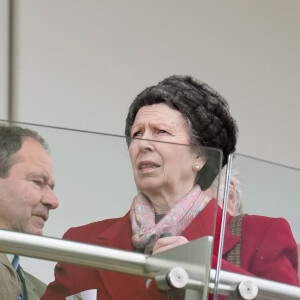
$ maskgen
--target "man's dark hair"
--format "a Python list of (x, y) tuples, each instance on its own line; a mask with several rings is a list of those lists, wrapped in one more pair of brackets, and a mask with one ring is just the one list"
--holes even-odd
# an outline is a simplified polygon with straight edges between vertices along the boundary
[[(132, 126), (139, 109), (145, 106), (162, 103), (166, 104), (170, 107), (181, 112), (187, 120), (189, 127), (191, 142), (198, 150), (201, 146), (220, 149), (223, 154), (222, 167), (227, 163), (228, 155), (235, 151), (238, 130), (235, 120), (231, 117), (228, 103), (221, 95), (208, 85), (190, 76), (183, 76), (175, 75), (165, 79), (158, 84), (147, 88), (138, 95), (130, 106), (126, 121), (125, 136), (130, 137)], [(208, 161), (204, 169), (207, 183), (203, 183), (203, 178), (201, 189), (207, 188), (215, 177), (219, 166), (214, 166)], [(210, 172), (207, 172), (207, 168), (210, 168)], [(212, 167), (216, 171), (211, 171)], [(202, 169), (199, 173), (203, 174)]]
[(36, 132), (27, 128), (23, 128), (18, 126), (9, 126), (0, 124), (0, 178), (4, 178), (8, 176), (10, 168), (15, 162), (13, 155), (21, 149), (23, 140), (26, 138), (31, 138), (39, 143), (48, 151), (48, 146), (46, 141)]

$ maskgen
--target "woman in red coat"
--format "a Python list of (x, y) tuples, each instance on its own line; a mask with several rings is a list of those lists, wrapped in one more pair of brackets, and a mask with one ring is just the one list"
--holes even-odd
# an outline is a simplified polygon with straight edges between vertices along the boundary
[[(131, 105), (126, 121), (125, 133), (127, 138), (135, 182), (139, 193), (133, 200), (130, 210), (124, 217), (106, 220), (71, 229), (65, 234), (63, 238), (104, 246), (149, 254), (155, 254), (183, 244), (206, 235), (212, 235), (216, 201), (206, 191), (211, 185), (218, 173), (219, 166), (216, 159), (210, 158), (208, 151), (203, 150), (203, 146), (221, 149), (223, 154), (222, 166), (227, 164), (228, 155), (235, 151), (237, 132), (236, 124), (230, 114), (227, 101), (207, 85), (189, 76), (171, 76), (158, 84), (148, 88), (138, 95)], [(277, 219), (255, 216), (246, 216), (243, 221), (241, 237), (231, 235), (229, 228), (230, 217), (228, 213), (223, 252), (222, 269), (298, 285), (297, 266), (297, 247), (288, 224), (284, 219)], [(50, 283), (42, 299), (64, 299), (68, 296), (91, 290), (97, 295), (97, 299), (168, 299), (179, 296), (174, 293), (164, 293), (159, 291), (153, 281), (147, 281), (140, 277), (58, 263), (55, 268), (55, 281)], [(240, 240), (241, 246), (241, 262), (239, 267), (227, 262), (227, 254)], [(218, 242), (214, 242), (213, 267), (215, 267)], [(218, 231), (214, 237), (218, 240)], [(217, 220), (220, 224), (220, 213)]]

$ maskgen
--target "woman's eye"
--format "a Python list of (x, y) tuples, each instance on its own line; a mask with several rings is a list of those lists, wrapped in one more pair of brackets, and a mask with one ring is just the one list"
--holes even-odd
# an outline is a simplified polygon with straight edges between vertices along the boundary
[(164, 134), (169, 133), (165, 130), (158, 130), (158, 133), (160, 133)]

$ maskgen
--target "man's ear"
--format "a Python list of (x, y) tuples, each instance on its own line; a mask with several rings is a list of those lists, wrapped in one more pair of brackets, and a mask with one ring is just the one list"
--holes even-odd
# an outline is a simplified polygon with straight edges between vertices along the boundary
[(229, 196), (227, 206), (227, 211), (232, 215), (234, 215), (236, 207), (237, 201), (235, 182), (231, 180), (230, 179)]

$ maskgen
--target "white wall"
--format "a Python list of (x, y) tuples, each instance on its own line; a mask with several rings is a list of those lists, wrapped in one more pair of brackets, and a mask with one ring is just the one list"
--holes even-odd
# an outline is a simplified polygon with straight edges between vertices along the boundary
[(132, 0), (128, 1), (108, 0), (27, 0), (16, 2), (16, 95), (17, 107), (15, 116), (17, 120), (122, 134), (127, 110), (135, 95), (147, 86), (154, 84), (170, 74), (191, 74), (215, 87), (230, 103), (233, 116), (237, 119), (240, 130), (238, 149), (242, 153), (300, 168), (299, 149), (300, 79), (300, 39), (299, 34), (300, 20), (298, 15), (300, 4), (298, 0), (210, 1), (155, 0), (151, 1)]
[[(300, 5), (299, 0), (254, 0), (250, 1), (230, 0), (224, 2), (213, 0), (164, 0), (131, 0), (127, 1), (111, 0), (15, 0), (15, 83), (15, 120), (104, 132), (123, 134), (127, 110), (134, 97), (145, 87), (156, 83), (165, 77), (174, 74), (191, 74), (216, 88), (230, 103), (232, 114), (237, 120), (240, 129), (238, 152), (300, 168), (299, 150), (300, 76), (300, 20), (298, 16)], [(63, 232), (66, 227), (78, 224), (82, 207), (87, 199), (72, 189), (72, 175), (59, 162), (57, 169), (57, 191), (62, 205), (51, 217), (46, 228), (46, 234)], [(5, 64), (5, 27), (5, 13), (1, 10), (0, 38), (1, 114), (7, 104), (5, 91), (1, 89), (7, 79), (2, 68)], [(52, 275), (46, 268), (40, 277), (47, 282)], [(101, 219), (102, 215), (95, 208), (88, 217)], [(57, 144), (47, 135), (54, 155), (54, 164)], [(97, 201), (106, 208), (107, 202), (100, 197)], [(0, 0), (1, 8), (7, 6), (7, 1)], [(40, 264), (35, 266), (37, 273), (43, 269)], [(62, 225), (64, 218), (68, 221)], [(87, 176), (83, 179), (89, 181)]]

